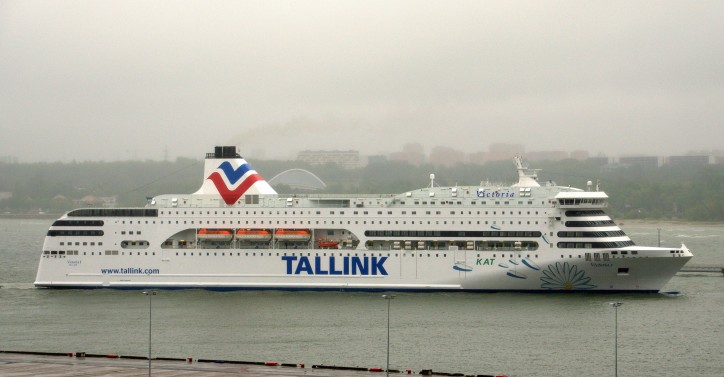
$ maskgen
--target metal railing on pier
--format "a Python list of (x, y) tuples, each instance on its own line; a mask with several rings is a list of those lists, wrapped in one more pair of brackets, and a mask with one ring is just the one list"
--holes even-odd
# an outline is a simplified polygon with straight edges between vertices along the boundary
[(685, 266), (678, 272), (683, 273), (715, 273), (724, 275), (724, 266), (706, 265), (694, 265), (690, 266)]

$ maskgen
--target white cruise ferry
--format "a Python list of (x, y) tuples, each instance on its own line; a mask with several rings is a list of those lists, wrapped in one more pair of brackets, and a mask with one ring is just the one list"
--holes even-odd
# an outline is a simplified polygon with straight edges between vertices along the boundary
[(63, 288), (164, 288), (401, 291), (539, 291), (658, 292), (693, 255), (683, 244), (680, 248), (638, 246), (606, 215), (607, 195), (588, 184), (588, 190), (538, 183), (536, 171), (525, 168), (518, 157), (515, 161), (519, 182), (507, 187), (490, 185), (437, 187), (431, 175), (431, 186), (395, 195), (280, 195), (236, 152), (236, 147), (218, 147), (205, 158), (204, 182), (194, 194), (162, 195), (150, 199), (144, 208), (84, 208), (68, 212), (52, 224), (45, 239), (35, 283), (36, 287)]

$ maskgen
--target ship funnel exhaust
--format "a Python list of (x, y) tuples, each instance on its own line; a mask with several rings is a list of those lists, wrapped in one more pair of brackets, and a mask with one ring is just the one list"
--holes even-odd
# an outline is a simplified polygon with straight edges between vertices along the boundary
[(244, 195), (277, 195), (276, 191), (237, 153), (235, 146), (216, 146), (213, 153), (208, 153), (205, 160), (204, 175), (205, 179), (201, 187), (195, 194), (216, 194), (221, 196), (227, 205), (238, 204)]

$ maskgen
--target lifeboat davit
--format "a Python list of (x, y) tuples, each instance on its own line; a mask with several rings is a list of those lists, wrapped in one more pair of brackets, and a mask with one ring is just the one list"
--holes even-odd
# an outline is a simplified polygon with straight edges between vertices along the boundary
[(267, 230), (263, 229), (239, 229), (236, 233), (236, 238), (241, 240), (250, 241), (267, 241), (271, 239), (271, 232)]
[(197, 232), (197, 237), (200, 239), (212, 240), (223, 241), (229, 241), (233, 238), (233, 234), (232, 230), (226, 229), (199, 229)]
[(309, 230), (304, 229), (300, 230), (278, 229), (275, 233), (275, 238), (279, 240), (296, 241), (308, 241), (311, 237)]

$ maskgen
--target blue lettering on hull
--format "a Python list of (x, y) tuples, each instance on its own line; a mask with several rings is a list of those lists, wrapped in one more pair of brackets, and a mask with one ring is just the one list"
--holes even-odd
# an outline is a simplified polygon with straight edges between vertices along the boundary
[(373, 256), (369, 257), (353, 257), (345, 256), (340, 260), (332, 256), (325, 258), (316, 256), (311, 259), (306, 256), (281, 256), (282, 261), (286, 262), (286, 275), (337, 275), (341, 276), (358, 275), (362, 276), (381, 275), (389, 275), (384, 266), (388, 257), (377, 257)]
[(484, 198), (511, 198), (515, 197), (515, 192), (511, 192), (505, 191), (507, 192), (497, 191), (487, 191), (483, 188), (479, 188), (476, 192), (477, 197)]

